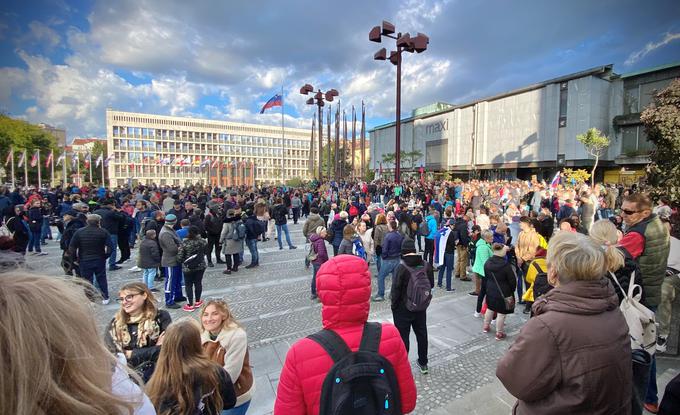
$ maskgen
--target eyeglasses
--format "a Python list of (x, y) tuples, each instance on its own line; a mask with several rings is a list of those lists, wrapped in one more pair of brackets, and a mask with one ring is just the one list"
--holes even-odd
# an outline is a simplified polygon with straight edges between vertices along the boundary
[(638, 213), (641, 211), (635, 211), (624, 209), (622, 209), (622, 213), (626, 214), (627, 215), (632, 215), (636, 213)]
[(138, 295), (142, 295), (142, 293), (137, 293), (133, 294), (130, 294), (123, 297), (119, 297), (118, 300), (120, 302), (128, 302), (132, 301), (133, 298)]

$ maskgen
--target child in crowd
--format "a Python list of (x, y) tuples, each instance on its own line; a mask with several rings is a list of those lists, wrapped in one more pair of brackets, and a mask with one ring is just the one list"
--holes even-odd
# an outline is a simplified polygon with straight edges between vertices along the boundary
[(140, 245), (137, 266), (143, 270), (143, 281), (151, 291), (156, 292), (158, 291), (153, 288), (154, 277), (155, 279), (161, 260), (161, 253), (158, 245), (156, 241), (156, 231), (152, 229), (146, 231), (145, 238)]

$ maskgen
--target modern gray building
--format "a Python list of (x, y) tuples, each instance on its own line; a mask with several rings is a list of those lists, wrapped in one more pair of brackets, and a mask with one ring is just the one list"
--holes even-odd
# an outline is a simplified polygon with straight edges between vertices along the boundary
[[(562, 168), (592, 167), (593, 160), (575, 137), (593, 127), (597, 128), (612, 139), (612, 143), (601, 161), (600, 177), (608, 170), (619, 172), (628, 165), (632, 172), (641, 160), (622, 158), (622, 154), (632, 155), (631, 149), (633, 145), (637, 156), (647, 154), (651, 149), (639, 121), (639, 113), (650, 101), (654, 90), (663, 89), (674, 78), (680, 76), (680, 63), (624, 76), (613, 73), (613, 65), (600, 66), (461, 105), (435, 104), (414, 110), (412, 117), (401, 121), (401, 150), (408, 153), (417, 150), (423, 155), (419, 158), (408, 158), (401, 163), (403, 171), (416, 170), (422, 165), (428, 173), (434, 176), (447, 172), (460, 177), (505, 178), (548, 178)], [(375, 127), (370, 133), (372, 158), (370, 168), (380, 172), (381, 164), (384, 173), (389, 177), (394, 166), (381, 163), (383, 154), (394, 153), (395, 123)], [(627, 113), (638, 111), (621, 122), (621, 127), (612, 121)], [(635, 106), (630, 102), (634, 94), (638, 99)], [(611, 176), (610, 181), (620, 180)]]

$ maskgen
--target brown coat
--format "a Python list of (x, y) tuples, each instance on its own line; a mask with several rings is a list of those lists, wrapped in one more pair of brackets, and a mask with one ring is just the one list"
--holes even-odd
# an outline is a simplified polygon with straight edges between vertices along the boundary
[(514, 343), (498, 363), (496, 374), (509, 392), (518, 399), (513, 414), (519, 414), (626, 415), (631, 413), (632, 377), (631, 351), (627, 324), (618, 308), (618, 299), (612, 286), (606, 278), (593, 281), (576, 281), (557, 287), (539, 299), (533, 306), (535, 317), (531, 318), (523, 328)]

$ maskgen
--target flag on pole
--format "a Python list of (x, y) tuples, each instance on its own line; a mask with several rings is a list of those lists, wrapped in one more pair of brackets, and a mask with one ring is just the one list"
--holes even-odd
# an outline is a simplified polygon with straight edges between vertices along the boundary
[(108, 167), (109, 162), (114, 159), (114, 155), (112, 154), (111, 153), (104, 161), (104, 166), (107, 167)]
[(88, 169), (90, 167), (91, 161), (91, 154), (88, 152), (84, 159), (84, 165), (85, 169)]
[(65, 159), (65, 153), (63, 153), (57, 158), (56, 162), (56, 166), (59, 166)]
[(38, 161), (39, 154), (39, 150), (35, 150), (37, 151), (33, 154), (30, 164), (31, 167), (35, 167), (37, 165)]
[(77, 152), (74, 152), (72, 155), (71, 163), (72, 169), (75, 169), (79, 162), (79, 156)]
[(45, 165), (46, 168), (49, 167), (49, 166), (53, 159), (53, 151), (51, 151), (48, 156), (46, 160)]
[(10, 149), (10, 151), (7, 156), (5, 164), (6, 167), (10, 162), (12, 158), (13, 153), (13, 149)]
[(560, 171), (558, 171), (554, 177), (551, 182), (551, 188), (555, 189), (559, 184), (560, 180)]
[(262, 108), (260, 112), (260, 115), (264, 113), (266, 109), (272, 108), (278, 106), (283, 106), (282, 95), (280, 94), (276, 94), (266, 102)]
[(25, 161), (25, 152), (22, 152), (20, 155), (17, 166), (19, 167), (19, 168), (23, 166)]
[(98, 158), (96, 160), (96, 167), (100, 167), (98, 166), (102, 163), (103, 159), (103, 154), (104, 153), (100, 154)]

